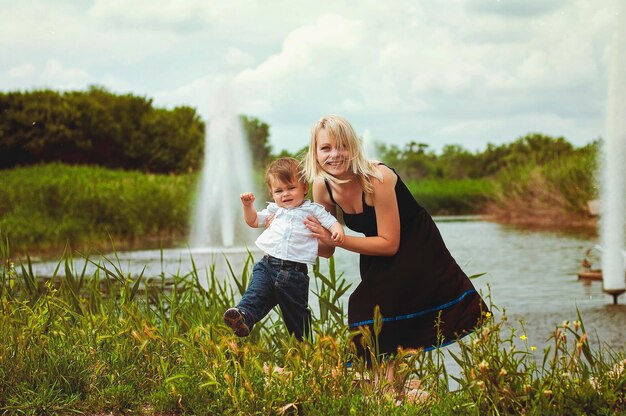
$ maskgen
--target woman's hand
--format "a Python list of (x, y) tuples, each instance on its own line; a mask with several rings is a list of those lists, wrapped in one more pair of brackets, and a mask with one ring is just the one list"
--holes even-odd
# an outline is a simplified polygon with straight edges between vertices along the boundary
[(319, 221), (315, 217), (311, 216), (307, 216), (307, 217), (304, 221), (305, 226), (310, 230), (312, 235), (319, 240), (320, 243), (329, 246), (334, 247), (338, 245), (333, 239), (330, 231), (323, 227)]

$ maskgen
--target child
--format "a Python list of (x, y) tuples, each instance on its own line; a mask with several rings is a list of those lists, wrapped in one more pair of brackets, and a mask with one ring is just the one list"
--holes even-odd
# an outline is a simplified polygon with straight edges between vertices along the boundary
[(340, 245), (344, 238), (344, 232), (340, 223), (320, 205), (305, 199), (308, 189), (308, 184), (303, 178), (299, 162), (292, 158), (280, 158), (269, 165), (266, 174), (266, 182), (274, 202), (269, 204), (263, 211), (256, 212), (253, 206), (255, 198), (252, 193), (245, 193), (240, 196), (243, 206), (244, 219), (250, 227), (264, 227), (269, 216), (274, 216), (269, 225), (254, 243), (267, 254), (254, 265), (250, 284), (238, 305), (227, 310), (223, 316), (225, 323), (231, 327), (237, 336), (244, 337), (248, 335), (254, 324), (264, 318), (275, 305), (279, 306), (289, 333), (301, 341), (304, 335), (308, 337), (311, 313), (308, 307), (308, 293), (309, 289), (308, 264), (315, 264), (318, 251), (318, 241), (303, 224), (308, 215), (317, 218), (321, 225), (330, 231), (333, 241)]

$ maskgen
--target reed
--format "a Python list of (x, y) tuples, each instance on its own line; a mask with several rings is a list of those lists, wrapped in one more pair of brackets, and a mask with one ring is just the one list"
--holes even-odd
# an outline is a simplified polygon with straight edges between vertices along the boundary
[[(73, 258), (68, 250), (51, 278), (43, 281), (33, 274), (29, 259), (15, 264), (5, 238), (0, 246), (0, 408), (4, 414), (126, 414), (161, 415), (184, 414), (204, 415), (223, 414), (378, 414), (382, 415), (419, 414), (619, 414), (626, 411), (626, 363), (624, 351), (613, 351), (605, 347), (592, 349), (581, 316), (556, 326), (553, 336), (544, 346), (526, 337), (522, 323), (508, 323), (506, 313), (491, 304), (492, 313), (485, 314), (485, 324), (477, 332), (460, 340), (455, 353), (444, 349), (429, 352), (401, 352), (394, 358), (368, 366), (353, 356), (343, 309), (338, 300), (349, 287), (332, 262), (326, 275), (315, 269), (315, 292), (321, 311), (314, 318), (314, 336), (310, 342), (299, 342), (289, 337), (279, 318), (273, 314), (255, 328), (247, 339), (237, 339), (221, 321), (222, 313), (247, 286), (253, 259), (250, 254), (241, 271), (231, 268), (221, 275), (211, 266), (203, 270), (194, 266), (188, 274), (148, 276), (129, 273), (114, 254), (108, 259)], [(418, 382), (428, 396), (418, 403), (398, 402), (391, 385), (373, 382), (389, 364), (408, 382)], [(374, 333), (362, 334), (373, 350), (382, 320), (378, 312)], [(445, 363), (445, 354), (451, 354), (461, 368), (457, 374), (449, 373)], [(87, 276), (85, 263), (97, 264), (96, 271)], [(543, 360), (536, 360), (535, 349), (543, 349)], [(454, 378), (457, 387), (451, 391), (450, 380)]]

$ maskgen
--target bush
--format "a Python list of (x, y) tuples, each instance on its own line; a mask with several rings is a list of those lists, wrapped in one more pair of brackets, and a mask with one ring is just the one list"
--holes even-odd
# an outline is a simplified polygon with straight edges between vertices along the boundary
[(178, 107), (171, 110), (153, 108), (151, 99), (130, 95), (115, 95), (101, 88), (93, 87), (86, 92), (75, 91), (62, 93), (48, 90), (0, 93), (0, 169), (46, 162), (60, 162), (72, 164), (93, 164), (107, 167), (163, 173), (175, 172), (182, 173), (198, 169), (202, 163), (205, 125), (192, 107)]

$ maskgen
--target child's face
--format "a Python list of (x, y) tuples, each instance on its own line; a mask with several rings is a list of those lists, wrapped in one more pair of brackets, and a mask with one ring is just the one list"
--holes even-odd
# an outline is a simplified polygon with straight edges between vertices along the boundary
[(271, 180), (271, 187), (270, 185), (271, 194), (275, 202), (279, 207), (286, 208), (293, 208), (302, 204), (308, 191), (308, 186), (298, 181), (294, 181), (290, 183), (285, 183), (278, 179), (275, 178)]

